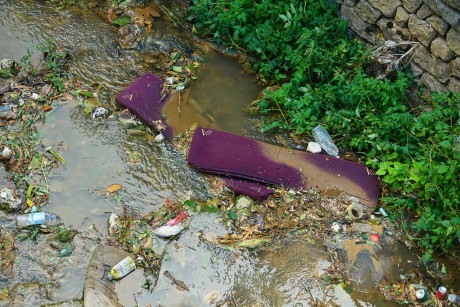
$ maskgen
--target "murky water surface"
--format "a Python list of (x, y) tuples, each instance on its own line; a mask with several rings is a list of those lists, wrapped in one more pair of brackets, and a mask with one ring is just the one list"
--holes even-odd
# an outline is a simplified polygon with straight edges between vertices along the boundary
[[(167, 256), (164, 260), (157, 286), (152, 293), (142, 288), (143, 278), (140, 274), (127, 276), (132, 280), (129, 289), (118, 289), (118, 295), (125, 306), (133, 306), (136, 300), (140, 305), (201, 306), (219, 301), (231, 306), (305, 306), (320, 302), (330, 305), (349, 306), (388, 306), (375, 287), (380, 280), (393, 281), (410, 263), (405, 259), (415, 262), (409, 250), (396, 250), (376, 258), (369, 254), (360, 254), (360, 261), (377, 267), (378, 273), (365, 280), (366, 286), (358, 285), (351, 295), (340, 286), (328, 286), (323, 280), (324, 273), (331, 265), (322, 245), (296, 240), (279, 241), (273, 250), (256, 252), (229, 251), (209, 241), (206, 237), (225, 234), (225, 230), (214, 215), (203, 214), (194, 217), (189, 230), (176, 242), (168, 246)], [(198, 198), (208, 197), (208, 185), (200, 174), (189, 168), (183, 155), (167, 142), (156, 143), (145, 137), (128, 136), (121, 122), (113, 118), (92, 120), (76, 102), (60, 102), (40, 130), (44, 146), (55, 145), (68, 163), (51, 172), (48, 181), (52, 193), (47, 210), (57, 213), (66, 223), (81, 230), (104, 219), (108, 212), (121, 212), (122, 207), (142, 214), (160, 207), (166, 199), (179, 199), (189, 193)], [(112, 103), (116, 95), (145, 71), (154, 69), (144, 63), (144, 58), (156, 51), (177, 48), (187, 52), (194, 48), (169, 22), (159, 19), (140, 50), (123, 52), (119, 57), (114, 55), (113, 43), (117, 38), (117, 31), (93, 12), (73, 10), (57, 11), (45, 1), (17, 0), (0, 0), (0, 58), (10, 57), (17, 61), (35, 44), (49, 37), (73, 54), (72, 70), (74, 77), (90, 84), (97, 83), (103, 86), (101, 100)], [(187, 116), (186, 107), (222, 129), (258, 138), (268, 138), (258, 135), (259, 120), (246, 115), (242, 109), (259, 94), (260, 88), (253, 76), (244, 75), (236, 61), (212, 53), (198, 50), (205, 60), (198, 81), (191, 86), (188, 105), (183, 105), (184, 129), (193, 124)], [(72, 281), (63, 279), (60, 290), (53, 296), (57, 301), (66, 299), (65, 293), (75, 293), (71, 289), (81, 287), (85, 272), (81, 270), (81, 276)], [(191, 292), (179, 291), (165, 275), (165, 271), (188, 285)], [(104, 189), (114, 182), (125, 187), (116, 197), (105, 194)], [(34, 58), (35, 63), (41, 58), (38, 53)]]

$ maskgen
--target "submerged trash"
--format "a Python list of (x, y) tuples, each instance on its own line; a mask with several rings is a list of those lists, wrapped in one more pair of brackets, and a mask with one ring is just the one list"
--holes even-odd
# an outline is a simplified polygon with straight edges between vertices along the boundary
[(47, 212), (33, 212), (33, 213), (18, 215), (16, 219), (16, 225), (20, 228), (29, 226), (34, 225), (38, 225), (45, 224), (49, 226), (54, 226), (60, 224), (61, 222), (59, 217), (51, 213)]
[(92, 113), (92, 117), (93, 121), (96, 117), (99, 117), (104, 115), (109, 111), (103, 107), (99, 107)]
[(362, 205), (358, 203), (354, 203), (348, 207), (346, 211), (347, 211), (348, 216), (353, 219), (361, 219), (364, 213), (364, 209)]
[(66, 257), (70, 255), (71, 253), (72, 255), (73, 249), (73, 245), (69, 243), (70, 244), (68, 244), (62, 248), (59, 252), (59, 257)]
[(332, 156), (337, 157), (338, 157), (339, 151), (335, 144), (334, 143), (331, 137), (324, 127), (317, 125), (312, 131), (313, 136), (315, 140), (321, 147), (325, 152)]
[(340, 224), (336, 222), (333, 222), (331, 226), (331, 230), (335, 232), (339, 232), (342, 228)]
[(165, 136), (164, 138), (164, 135), (160, 132), (154, 139), (155, 142), (159, 142), (163, 140), (164, 140)]
[(154, 230), (154, 232), (157, 236), (165, 238), (177, 235), (178, 234), (185, 228), (183, 225), (180, 224), (176, 225), (168, 226), (170, 225), (164, 225)]
[(24, 201), (23, 197), (22, 197), (14, 190), (7, 188), (3, 188), (0, 192), (0, 207), (1, 207), (6, 210), (11, 210), (15, 211), (19, 209)]
[(45, 150), (52, 154), (53, 156), (61, 162), (65, 164), (67, 163), (65, 159), (57, 152), (51, 147), (53, 146), (50, 146), (45, 149)]
[(135, 270), (136, 266), (134, 260), (129, 256), (128, 256), (118, 263), (112, 268), (108, 274), (108, 278), (109, 280), (113, 280), (120, 279), (127, 275), (131, 272)]

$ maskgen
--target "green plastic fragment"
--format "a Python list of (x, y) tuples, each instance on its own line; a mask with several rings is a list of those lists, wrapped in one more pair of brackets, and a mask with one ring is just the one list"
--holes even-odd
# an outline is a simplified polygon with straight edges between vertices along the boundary
[(73, 250), (73, 245), (69, 243), (70, 244), (65, 245), (59, 252), (59, 257), (66, 257), (72, 254)]

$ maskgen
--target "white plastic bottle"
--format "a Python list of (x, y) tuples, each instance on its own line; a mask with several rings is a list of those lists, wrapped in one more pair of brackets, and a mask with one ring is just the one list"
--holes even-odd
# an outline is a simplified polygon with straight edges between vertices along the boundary
[(337, 157), (338, 157), (339, 151), (335, 144), (334, 143), (331, 137), (324, 127), (317, 125), (312, 131), (313, 136), (315, 140), (321, 147), (325, 152), (332, 156)]
[(112, 268), (108, 274), (108, 279), (111, 280), (116, 279), (120, 279), (127, 275), (131, 272), (135, 270), (136, 266), (134, 260), (129, 256), (128, 256), (118, 263)]
[(49, 226), (54, 226), (60, 224), (60, 218), (55, 215), (51, 213), (47, 212), (33, 212), (33, 213), (18, 215), (16, 221), (16, 223), (19, 228), (26, 227), (32, 225), (38, 225), (45, 224)]

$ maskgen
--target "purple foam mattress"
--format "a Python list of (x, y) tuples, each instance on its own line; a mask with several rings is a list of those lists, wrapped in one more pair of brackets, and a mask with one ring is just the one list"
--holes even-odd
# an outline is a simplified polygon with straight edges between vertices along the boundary
[(148, 72), (143, 75), (116, 97), (116, 102), (122, 106), (128, 109), (142, 121), (146, 125), (156, 130), (157, 128), (156, 122), (161, 121), (162, 126), (165, 127), (161, 131), (168, 140), (172, 141), (174, 136), (171, 128), (166, 121), (162, 120), (161, 116), (163, 108), (167, 101), (166, 97), (162, 99), (161, 94), (163, 83), (162, 79), (153, 73)]
[(260, 142), (255, 140), (213, 129), (198, 127), (193, 137), (188, 157), (189, 164), (199, 169), (210, 172), (243, 179), (269, 184), (280, 185), (296, 189), (316, 188), (324, 192), (328, 195), (336, 195), (342, 192), (355, 196), (361, 199), (364, 204), (375, 205), (378, 199), (380, 184), (377, 176), (370, 173), (364, 165), (328, 156), (293, 150)]
[(255, 182), (250, 182), (250, 181), (233, 178), (226, 178), (222, 178), (225, 185), (235, 192), (241, 194), (248, 196), (258, 201), (264, 200), (275, 191), (262, 184)]
[[(170, 142), (173, 142), (173, 129), (168, 122), (162, 119), (163, 110), (168, 101), (166, 97), (162, 99), (161, 94), (163, 83), (162, 79), (153, 73), (148, 72), (134, 82), (116, 97), (116, 102), (123, 107), (128, 109), (142, 121), (146, 125), (156, 130), (157, 128), (155, 122), (159, 120), (165, 129), (161, 131)], [(274, 192), (267, 187), (255, 182), (250, 182), (245, 180), (228, 178), (224, 178), (225, 184), (234, 191), (248, 196), (257, 200), (262, 200)]]

